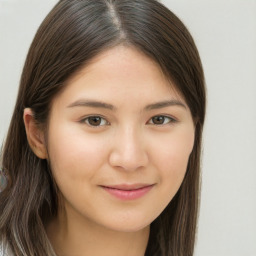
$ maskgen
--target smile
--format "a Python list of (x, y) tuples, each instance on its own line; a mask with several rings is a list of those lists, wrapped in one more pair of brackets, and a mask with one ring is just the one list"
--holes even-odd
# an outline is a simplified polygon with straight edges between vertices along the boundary
[(106, 186), (101, 186), (103, 189), (111, 195), (122, 200), (134, 200), (139, 198), (143, 196), (149, 192), (153, 187), (156, 184), (147, 184), (141, 185), (143, 184), (125, 185), (126, 184), (122, 185)]

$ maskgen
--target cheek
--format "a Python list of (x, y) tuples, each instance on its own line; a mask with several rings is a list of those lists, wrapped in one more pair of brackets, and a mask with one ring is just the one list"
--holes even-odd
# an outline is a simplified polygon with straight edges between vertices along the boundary
[(172, 133), (165, 135), (159, 139), (157, 137), (152, 143), (151, 149), (155, 145), (152, 155), (156, 156), (155, 161), (162, 165), (161, 169), (165, 169), (167, 170), (171, 168), (179, 171), (185, 169), (181, 167), (186, 166), (189, 157), (192, 151), (194, 143), (194, 131), (193, 126), (189, 129), (185, 127), (184, 129), (178, 129)]
[(51, 133), (51, 137), (49, 137), (49, 153), (51, 161), (51, 165), (53, 173), (56, 177), (56, 179), (61, 181), (66, 179), (69, 181), (74, 180), (78, 180), (82, 181), (85, 179), (92, 178), (96, 174), (100, 167), (106, 155), (105, 148), (106, 142), (102, 138), (96, 139), (92, 136), (90, 136), (84, 132), (77, 129), (72, 129), (68, 126), (63, 125), (56, 129), (52, 129)]
[(172, 170), (174, 174), (179, 175), (183, 175), (186, 170), (187, 165), (190, 154), (192, 150), (192, 148), (191, 143), (183, 143), (179, 140), (177, 141), (173, 140), (171, 145), (169, 145), (163, 153), (161, 158), (162, 158), (163, 167), (162, 168), (168, 172), (168, 170)]
[(160, 175), (159, 176), (160, 181), (159, 182), (162, 186), (163, 197), (165, 197), (169, 202), (178, 190), (182, 182), (186, 172), (187, 168), (188, 160), (193, 148), (194, 140), (194, 134), (192, 129), (191, 131), (187, 132), (180, 133), (176, 133), (172, 136), (170, 136), (164, 140), (162, 140), (162, 144), (156, 149), (158, 153), (155, 157), (155, 162)]

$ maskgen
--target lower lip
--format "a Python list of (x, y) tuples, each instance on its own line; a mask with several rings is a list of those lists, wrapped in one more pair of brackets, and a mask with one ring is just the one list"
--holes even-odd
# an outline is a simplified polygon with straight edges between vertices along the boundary
[(123, 190), (112, 188), (106, 187), (104, 187), (102, 188), (110, 194), (120, 199), (125, 200), (134, 200), (139, 198), (143, 196), (149, 192), (152, 189), (153, 185), (149, 186), (148, 186), (137, 189), (131, 190)]

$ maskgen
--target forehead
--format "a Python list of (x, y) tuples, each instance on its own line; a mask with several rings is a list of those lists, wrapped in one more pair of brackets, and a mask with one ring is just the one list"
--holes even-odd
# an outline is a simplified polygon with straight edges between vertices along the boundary
[(132, 47), (119, 46), (107, 50), (95, 57), (67, 81), (66, 87), (63, 92), (70, 100), (73, 97), (84, 97), (90, 95), (94, 97), (100, 95), (105, 97), (109, 96), (113, 97), (118, 94), (119, 99), (130, 97), (131, 100), (136, 93), (140, 98), (141, 100), (153, 97), (162, 97), (170, 95), (176, 98), (183, 99), (176, 89), (174, 84), (166, 77), (158, 64), (150, 58), (136, 49)]

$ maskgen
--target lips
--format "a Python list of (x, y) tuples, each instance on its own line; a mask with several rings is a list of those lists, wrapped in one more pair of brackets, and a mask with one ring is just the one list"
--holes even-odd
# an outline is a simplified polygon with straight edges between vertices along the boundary
[(152, 189), (155, 184), (122, 184), (118, 185), (113, 185), (101, 186), (103, 189), (111, 195), (119, 199), (124, 200), (134, 200), (144, 196), (145, 195)]

